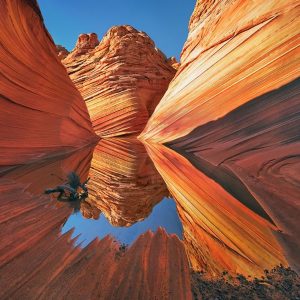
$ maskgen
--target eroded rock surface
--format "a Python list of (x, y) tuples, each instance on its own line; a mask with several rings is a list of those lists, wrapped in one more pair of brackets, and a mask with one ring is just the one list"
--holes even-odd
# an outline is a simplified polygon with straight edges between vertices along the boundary
[(70, 77), (82, 95), (86, 102), (91, 118), (95, 132), (102, 137), (117, 136), (141, 132), (167, 88), (176, 71), (161, 51), (155, 47), (154, 43), (146, 33), (137, 30), (130, 26), (115, 26), (108, 31), (99, 44), (96, 34), (84, 34), (80, 35), (74, 50), (62, 61), (66, 68)]
[(27, 163), (34, 160), (67, 152), (83, 146), (95, 138), (86, 106), (81, 96), (68, 76), (57, 55), (56, 47), (44, 26), (42, 18), (36, 1), (30, 1), (20, 0), (16, 1), (0, 0), (0, 39), (1, 43), (0, 50), (0, 146), (1, 150), (0, 159), (0, 170), (4, 170), (14, 165)]

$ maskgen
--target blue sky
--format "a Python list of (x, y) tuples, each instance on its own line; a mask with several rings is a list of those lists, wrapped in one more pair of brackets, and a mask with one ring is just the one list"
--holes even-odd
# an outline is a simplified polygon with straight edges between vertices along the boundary
[(64, 46), (69, 50), (73, 49), (79, 34), (93, 32), (97, 33), (100, 39), (107, 31), (111, 27), (115, 25), (131, 25), (139, 30), (145, 31), (154, 41), (157, 47), (161, 49), (168, 57), (173, 56), (179, 57), (188, 32), (188, 23), (194, 7), (196, 0), (101, 0), (42, 0), (38, 0), (47, 28), (56, 43)]
[(74, 228), (73, 237), (79, 236), (76, 245), (80, 244), (84, 247), (97, 237), (102, 238), (109, 234), (113, 236), (117, 240), (122, 243), (131, 245), (140, 235), (149, 230), (155, 232), (159, 227), (163, 227), (169, 234), (175, 233), (181, 240), (183, 229), (176, 209), (176, 205), (173, 199), (164, 198), (161, 202), (154, 207), (152, 213), (144, 220), (136, 223), (129, 227), (115, 227), (111, 225), (104, 215), (100, 215), (99, 220), (85, 219), (79, 212), (70, 216), (62, 229), (62, 234)]

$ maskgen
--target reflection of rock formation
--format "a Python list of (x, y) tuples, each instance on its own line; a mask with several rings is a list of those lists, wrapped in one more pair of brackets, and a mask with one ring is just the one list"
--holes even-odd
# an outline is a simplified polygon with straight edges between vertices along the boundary
[[(91, 214), (95, 219), (101, 210), (113, 225), (124, 226), (128, 226), (147, 217), (151, 212), (153, 207), (166, 196), (168, 192), (165, 184), (148, 156), (144, 147), (135, 137), (131, 138), (113, 138), (106, 140), (101, 140), (94, 150), (93, 158), (89, 176), (91, 177), (89, 184), (89, 197), (86, 202), (91, 205)], [(83, 210), (85, 211), (84, 216), (88, 215), (86, 206)]]
[[(0, 233), (1, 237), (0, 254), (0, 269), (5, 264), (10, 263), (17, 256), (33, 247), (42, 240), (48, 241), (48, 236), (54, 232), (58, 233), (62, 224), (71, 212), (67, 205), (59, 205), (54, 201), (49, 201), (50, 197), (43, 194), (45, 188), (61, 184), (62, 180), (70, 170), (75, 170), (83, 181), (87, 177), (92, 155), (91, 149), (84, 149), (69, 157), (58, 160), (51, 159), (37, 164), (23, 166), (12, 171), (0, 178), (1, 209), (0, 222)], [(1, 275), (7, 274), (1, 269)]]
[(164, 299), (165, 295), (173, 293), (180, 299), (191, 299), (188, 261), (182, 244), (176, 236), (166, 234), (165, 230), (158, 230), (155, 234), (148, 232), (138, 238), (125, 253), (120, 253), (118, 245), (108, 236), (101, 240), (97, 239), (85, 248), (74, 247), (70, 232), (61, 236), (60, 231), (61, 227), (71, 211), (66, 205), (54, 205), (48, 196), (42, 194), (44, 189), (61, 183), (59, 177), (63, 178), (71, 170), (75, 170), (83, 180), (87, 178), (92, 156), (92, 149), (84, 149), (68, 157), (55, 161), (54, 159), (16, 169), (7, 174), (0, 179), (1, 208), (0, 215), (0, 271), (1, 275), (0, 286), (0, 299), (121, 299), (125, 298), (136, 299)]
[[(233, 197), (265, 219), (266, 211), (276, 225), (285, 233), (282, 237), (290, 262), (300, 267), (298, 250), (300, 246), (299, 224), (300, 148), (300, 92), (299, 87), (300, 63), (299, 59), (300, 7), (296, 1), (252, 1), (220, 1), (216, 2), (206, 1), (198, 1), (190, 22), (190, 33), (182, 53), (180, 66), (176, 75), (140, 137), (150, 144), (158, 143), (170, 147), (188, 159), (198, 171), (199, 182), (206, 176), (213, 180), (211, 187), (218, 183), (217, 190), (224, 189), (219, 199), (208, 200), (203, 196), (190, 195), (191, 206), (198, 206), (205, 200), (209, 202), (223, 201)], [(183, 194), (191, 193), (184, 177), (181, 185), (169, 174), (168, 183), (179, 202), (183, 202)], [(190, 206), (189, 213), (181, 209), (181, 215), (192, 214), (194, 223), (200, 222)], [(207, 219), (219, 229), (220, 225), (207, 214)], [(219, 240), (227, 244), (225, 237), (218, 236)], [(263, 207), (264, 211), (258, 208), (258, 203)], [(206, 186), (206, 193), (211, 194)]]
[(0, 0), (0, 39), (1, 43), (0, 52), (0, 145), (1, 151), (0, 160), (1, 170), (13, 165), (26, 163), (46, 156), (64, 153), (75, 148), (81, 147), (90, 142), (94, 135), (85, 103), (66, 73), (57, 56), (55, 45), (44, 26), (36, 1), (30, 1), (20, 0), (16, 1)]
[(63, 61), (72, 80), (86, 101), (95, 132), (102, 136), (117, 136), (132, 133), (139, 133), (144, 127), (148, 119), (166, 90), (170, 81), (175, 74), (175, 70), (160, 51), (155, 47), (154, 43), (144, 32), (140, 32), (130, 26), (117, 26), (110, 29), (99, 44), (96, 34), (81, 34), (75, 48)]
[[(261, 275), (264, 269), (269, 269), (281, 263), (285, 265), (286, 261), (281, 248), (273, 235), (272, 230), (277, 228), (271, 222), (259, 215), (256, 210), (251, 210), (235, 198), (216, 182), (200, 171), (181, 155), (161, 145), (148, 145), (147, 149), (156, 166), (166, 182), (177, 203), (179, 213), (184, 229), (184, 242), (191, 265), (195, 270), (204, 270), (211, 276), (217, 275), (226, 270), (232, 273), (241, 273), (247, 275)], [(264, 211), (259, 211), (256, 203), (254, 207), (262, 216)]]

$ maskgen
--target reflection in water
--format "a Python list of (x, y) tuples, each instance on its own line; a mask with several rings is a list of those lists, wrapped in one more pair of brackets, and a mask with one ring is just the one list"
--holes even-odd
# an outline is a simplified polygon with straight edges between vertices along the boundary
[(90, 180), (88, 185), (89, 195), (85, 205), (81, 211), (85, 217), (97, 219), (102, 211), (113, 226), (129, 226), (146, 218), (151, 212), (153, 207), (169, 194), (166, 186), (163, 180), (155, 168), (144, 147), (135, 137), (132, 138), (113, 138), (106, 140), (101, 140), (95, 148), (89, 174)]
[[(120, 252), (119, 246), (111, 235), (107, 235), (102, 239), (96, 239), (84, 248), (74, 247), (76, 240), (71, 239), (72, 231), (61, 235), (62, 226), (68, 219), (72, 222), (72, 210), (67, 203), (58, 202), (55, 198), (43, 193), (46, 188), (62, 184), (63, 180), (70, 171), (75, 171), (80, 177), (81, 183), (94, 171), (90, 168), (94, 149), (87, 148), (79, 151), (70, 156), (46, 161), (16, 169), (0, 178), (1, 211), (0, 216), (0, 299), (25, 299), (39, 298), (44, 299), (73, 299), (79, 296), (83, 299), (92, 299), (101, 297), (105, 299), (128, 297), (134, 297), (134, 292), (124, 284), (128, 281), (147, 288), (138, 293), (145, 298), (160, 297), (162, 290), (168, 294), (175, 293), (186, 300), (190, 298), (190, 284), (188, 264), (182, 244), (176, 235), (170, 235), (160, 228), (154, 233), (148, 231), (143, 234), (144, 229), (137, 224), (130, 227), (125, 227), (121, 237), (127, 240), (137, 238), (126, 251)], [(129, 220), (133, 223), (148, 216), (153, 206), (167, 194), (166, 188), (147, 158), (144, 150), (140, 159), (133, 154), (126, 158), (129, 163), (124, 165), (128, 168), (123, 173), (125, 187), (131, 188), (125, 174), (129, 174), (137, 181), (132, 183), (133, 188), (145, 187), (147, 192), (134, 193), (133, 195), (139, 196), (143, 207), (138, 205), (137, 198), (123, 209), (121, 200), (119, 210), (112, 196), (104, 199), (112, 202), (121, 219)], [(166, 200), (161, 203), (161, 212), (154, 209), (154, 216), (144, 221), (144, 225), (154, 229), (160, 225), (178, 226), (178, 217), (173, 202)], [(135, 212), (135, 204), (139, 207), (137, 219), (129, 211), (130, 205)], [(92, 189), (100, 178), (95, 176), (89, 183), (92, 195)], [(169, 274), (171, 269), (177, 276), (170, 285)], [(124, 202), (130, 201), (130, 188), (125, 195)], [(107, 233), (115, 234), (108, 225), (102, 237)], [(113, 179), (109, 167), (106, 167), (108, 177)], [(143, 170), (152, 176), (148, 179), (142, 174)], [(116, 185), (115, 190), (117, 195), (123, 191)], [(149, 193), (152, 188), (154, 192), (153, 202)], [(107, 195), (111, 195), (112, 190), (106, 187)], [(95, 201), (100, 202), (100, 198), (95, 194)], [(110, 155), (109, 159), (114, 166), (114, 161)], [(94, 226), (98, 221), (90, 220)], [(102, 216), (99, 223), (106, 219)], [(93, 165), (97, 164), (94, 156)], [(150, 188), (146, 189), (148, 181)], [(169, 215), (171, 222), (166, 219)], [(173, 223), (175, 217), (177, 225)], [(129, 236), (136, 229), (133, 236)], [(105, 185), (100, 186), (105, 190)], [(181, 231), (177, 228), (175, 232)], [(128, 229), (128, 236), (125, 234)]]
[(234, 274), (239, 273), (257, 276), (263, 274), (264, 269), (268, 269), (280, 264), (287, 265), (282, 249), (274, 235), (276, 228), (274, 224), (264, 217), (261, 209), (257, 212), (252, 210), (236, 199), (218, 183), (203, 173), (182, 156), (176, 152), (162, 145), (147, 145), (147, 149), (156, 166), (166, 182), (171, 193), (176, 200), (178, 210), (183, 227), (184, 242), (187, 254), (193, 269), (197, 271), (203, 271), (212, 276), (218, 276), (225, 270)]
[[(115, 138), (107, 140), (101, 140), (95, 148), (85, 148), (70, 156), (49, 160), (15, 169), (0, 179), (0, 186), (2, 209), (0, 216), (0, 269), (3, 274), (10, 274), (15, 270), (27, 270), (17, 273), (13, 280), (0, 285), (0, 298), (8, 297), (17, 290), (16, 285), (34, 272), (37, 281), (44, 276), (46, 289), (42, 292), (48, 297), (54, 291), (61, 291), (59, 282), (65, 282), (71, 269), (73, 273), (80, 274), (84, 268), (102, 267), (94, 272), (109, 274), (103, 287), (109, 296), (115, 288), (110, 283), (110, 278), (121, 281), (130, 273), (135, 281), (140, 274), (143, 281), (152, 276), (161, 276), (159, 280), (164, 284), (174, 275), (167, 273), (174, 269), (180, 290), (184, 292), (190, 285), (187, 258), (193, 270), (206, 272), (208, 277), (217, 276), (225, 270), (232, 274), (261, 275), (264, 269), (270, 269), (278, 264), (288, 265), (281, 246), (273, 235), (277, 228), (257, 203), (252, 206), (238, 200), (229, 192), (231, 188), (223, 189), (221, 173), (208, 178), (209, 169), (204, 173), (183, 156), (171, 149), (161, 145), (147, 145), (147, 150), (134, 138)], [(71, 170), (79, 175), (81, 183), (91, 177), (88, 183), (89, 197), (80, 203), (80, 213), (72, 214), (72, 210), (67, 203), (62, 203), (43, 193), (46, 188), (59, 185)], [(120, 256), (118, 245), (114, 240), (131, 245), (128, 251)], [(167, 198), (169, 193), (165, 181), (177, 204)], [(153, 234), (148, 229), (155, 231), (159, 226), (164, 227)], [(178, 237), (183, 237), (184, 249)], [(76, 293), (71, 282), (69, 289)], [(52, 280), (58, 273), (60, 280)], [(91, 262), (81, 258), (92, 257)], [(42, 263), (48, 267), (38, 269)], [(84, 247), (73, 247), (80, 244)], [(47, 281), (52, 282), (48, 287)], [(151, 263), (151, 268), (146, 267)]]
[(97, 237), (101, 239), (109, 234), (111, 235), (120, 242), (126, 244), (131, 244), (142, 234), (149, 230), (155, 231), (160, 227), (164, 228), (168, 234), (176, 234), (181, 240), (182, 236), (182, 226), (178, 217), (174, 200), (166, 198), (164, 198), (161, 202), (154, 207), (152, 213), (142, 221), (136, 223), (129, 227), (118, 227), (112, 226), (106, 218), (102, 215), (96, 220), (83, 218), (80, 213), (72, 214), (62, 228), (62, 233), (65, 233), (74, 227), (75, 229), (72, 235), (74, 237), (80, 235), (76, 241), (77, 245), (85, 246)]

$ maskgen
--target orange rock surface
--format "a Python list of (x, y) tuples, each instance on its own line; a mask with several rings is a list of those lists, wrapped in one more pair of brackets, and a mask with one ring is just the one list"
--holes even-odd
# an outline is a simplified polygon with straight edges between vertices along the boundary
[(85, 248), (75, 247), (71, 237), (72, 231), (61, 236), (60, 229), (71, 212), (66, 205), (58, 205), (47, 196), (41, 194), (45, 188), (52, 187), (61, 182), (60, 177), (64, 178), (70, 167), (79, 174), (82, 180), (86, 179), (91, 161), (91, 149), (87, 148), (70, 156), (56, 161), (52, 159), (45, 162), (16, 169), (0, 179), (1, 204), (0, 219), (0, 272), (1, 276), (0, 285), (0, 299), (8, 299), (123, 299), (191, 299), (191, 288), (188, 262), (182, 242), (174, 235), (169, 235), (161, 228), (155, 234), (149, 231), (139, 237), (127, 251), (120, 251), (119, 246), (110, 235), (101, 240), (96, 239)]
[[(155, 153), (158, 147), (169, 147), (153, 155), (155, 159), (165, 161), (163, 156), (171, 147), (194, 167), (194, 182), (206, 181), (210, 181), (209, 186), (203, 183), (200, 190), (190, 186), (191, 175), (182, 177), (179, 184), (177, 175), (161, 168), (159, 172), (168, 174), (163, 176), (182, 208), (181, 215), (184, 223), (198, 224), (207, 208), (199, 208), (202, 201), (216, 203), (222, 202), (229, 198), (244, 204), (257, 214), (257, 205), (261, 205), (260, 216), (271, 220), (284, 235), (280, 235), (281, 244), (291, 264), (300, 271), (300, 258), (298, 249), (300, 248), (299, 219), (300, 167), (300, 130), (300, 62), (299, 58), (300, 8), (299, 1), (220, 1), (198, 1), (190, 21), (189, 35), (181, 56), (181, 64), (176, 75), (140, 137), (144, 141), (152, 147), (151, 153)], [(222, 189), (227, 192), (206, 199), (201, 193), (211, 194), (210, 188)], [(226, 237), (218, 236), (219, 241), (227, 245), (227, 238), (234, 239), (234, 234), (228, 233)], [(220, 231), (221, 225), (214, 222), (211, 215), (207, 215), (207, 220)], [(203, 239), (202, 234), (191, 243)], [(271, 239), (278, 252), (278, 245)], [(276, 259), (282, 260), (276, 253)], [(236, 247), (241, 248), (239, 242)]]
[(209, 122), (220, 118), (237, 108), (260, 96), (277, 89), (299, 77), (300, 73), (299, 62), (299, 34), (300, 28), (299, 13), (299, 1), (288, 0), (272, 1), (266, 2), (262, 0), (254, 1), (228, 1), (222, 0), (202, 1), (198, 0), (190, 22), (189, 35), (181, 55), (181, 65), (162, 100), (161, 100), (142, 135), (142, 138), (156, 142), (164, 143), (186, 135), (196, 128)]
[(155, 168), (144, 147), (134, 136), (130, 138), (118, 138), (102, 139), (95, 148), (89, 174), (90, 180), (88, 185), (89, 191), (89, 198), (87, 199), (85, 207), (82, 207), (83, 214), (87, 217), (97, 218), (102, 211), (110, 223), (116, 226), (129, 226), (136, 222), (144, 219), (152, 212), (152, 208), (166, 196), (169, 194), (166, 186), (163, 180)]
[(34, 160), (67, 152), (89, 143), (95, 138), (85, 103), (68, 76), (64, 68), (57, 57), (56, 48), (43, 23), (42, 17), (36, 1), (16, 0), (12, 1), (0, 0), (0, 39), (1, 43), (0, 50), (0, 146), (1, 150), (0, 163), (2, 170), (14, 165), (26, 163)]
[(115, 26), (108, 31), (99, 44), (96, 34), (84, 34), (80, 35), (75, 48), (62, 62), (67, 69), (68, 73), (85, 100), (89, 111), (95, 132), (102, 137), (117, 136), (141, 132), (167, 88), (176, 71), (167, 60), (163, 53), (155, 47), (154, 42), (143, 32), (137, 30), (130, 26)]

